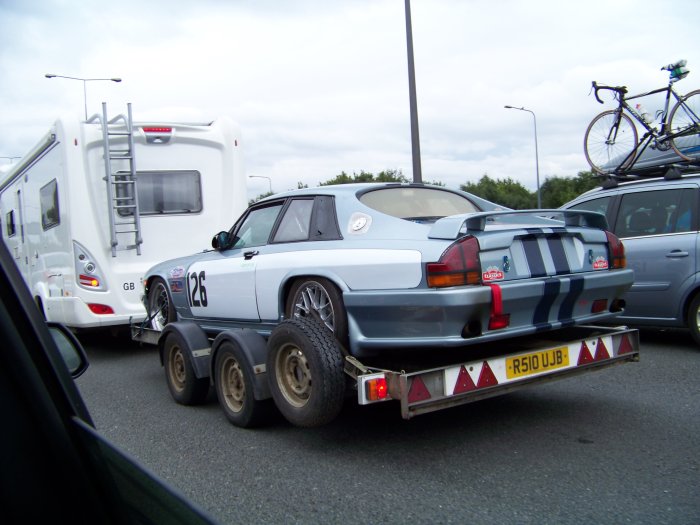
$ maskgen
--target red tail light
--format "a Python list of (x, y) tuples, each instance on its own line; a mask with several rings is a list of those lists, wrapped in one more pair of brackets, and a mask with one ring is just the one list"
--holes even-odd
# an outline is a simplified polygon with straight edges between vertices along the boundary
[(94, 313), (99, 315), (114, 314), (114, 310), (110, 306), (94, 303), (89, 303), (88, 306), (90, 310)]
[(438, 262), (426, 264), (427, 283), (429, 287), (447, 287), (471, 284), (481, 284), (481, 266), (479, 258), (479, 245), (477, 239), (471, 236), (465, 236), (456, 241), (443, 252)]
[(626, 268), (626, 259), (624, 246), (621, 240), (617, 236), (610, 232), (606, 231), (609, 249), (610, 269), (621, 268)]
[(366, 382), (365, 386), (366, 388), (366, 396), (369, 401), (377, 401), (387, 399), (388, 395), (388, 387), (386, 378), (375, 378), (377, 379), (372, 379)]

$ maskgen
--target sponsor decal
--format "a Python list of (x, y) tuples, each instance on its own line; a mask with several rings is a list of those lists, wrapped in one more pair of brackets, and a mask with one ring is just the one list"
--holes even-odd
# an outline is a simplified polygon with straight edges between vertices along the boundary
[(499, 268), (494, 266), (491, 266), (486, 269), (486, 271), (482, 273), (482, 280), (485, 282), (495, 281), (504, 279), (504, 274)]
[(181, 279), (172, 279), (174, 280), (170, 280), (170, 284), (171, 292), (175, 293), (179, 293), (183, 292), (184, 288), (184, 281)]
[(351, 216), (348, 226), (348, 230), (350, 234), (362, 234), (368, 231), (372, 221), (371, 217), (365, 214), (361, 213), (356, 213)]
[(602, 256), (598, 256), (595, 260), (592, 265), (594, 270), (595, 269), (607, 269), (608, 267), (608, 260)]
[(184, 267), (178, 266), (179, 267), (172, 268), (169, 272), (169, 277), (172, 279), (176, 279), (183, 278), (185, 275), (185, 271)]

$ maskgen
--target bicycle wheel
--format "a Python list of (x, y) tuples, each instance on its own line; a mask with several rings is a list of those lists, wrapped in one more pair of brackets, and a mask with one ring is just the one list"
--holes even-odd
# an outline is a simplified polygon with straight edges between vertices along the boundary
[(697, 157), (700, 153), (700, 90), (696, 90), (691, 92), (681, 99), (672, 109), (669, 118), (669, 133), (671, 136), (670, 142), (675, 153), (685, 160), (693, 160), (693, 156)]
[(623, 113), (620, 114), (617, 110), (608, 110), (597, 115), (587, 128), (584, 139), (584, 150), (585, 156), (593, 171), (602, 174), (626, 169), (631, 166), (635, 159), (633, 154), (638, 144), (638, 137), (636, 128), (630, 117)]

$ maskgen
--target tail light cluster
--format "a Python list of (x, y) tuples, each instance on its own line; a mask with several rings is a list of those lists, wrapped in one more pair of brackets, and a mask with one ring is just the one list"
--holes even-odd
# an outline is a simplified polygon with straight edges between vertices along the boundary
[(429, 287), (448, 287), (472, 284), (481, 284), (481, 266), (479, 256), (479, 245), (477, 239), (472, 236), (466, 236), (457, 240), (444, 251), (438, 262), (426, 264), (427, 283)]
[(608, 239), (609, 259), (610, 263), (609, 264), (610, 269), (618, 269), (626, 267), (626, 259), (624, 246), (621, 240), (617, 236), (610, 232), (606, 231), (607, 241)]
[(101, 270), (96, 262), (94, 257), (89, 253), (87, 249), (77, 242), (73, 240), (75, 273), (78, 277), (78, 284), (84, 288), (96, 291), (102, 291), (106, 290), (106, 284)]

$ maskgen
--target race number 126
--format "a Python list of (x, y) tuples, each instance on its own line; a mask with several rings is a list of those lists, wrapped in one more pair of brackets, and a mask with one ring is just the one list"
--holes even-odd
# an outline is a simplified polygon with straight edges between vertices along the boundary
[(207, 307), (208, 303), (205, 285), (204, 286), (205, 276), (205, 271), (198, 272), (192, 272), (187, 275), (187, 290), (188, 300), (190, 307)]

